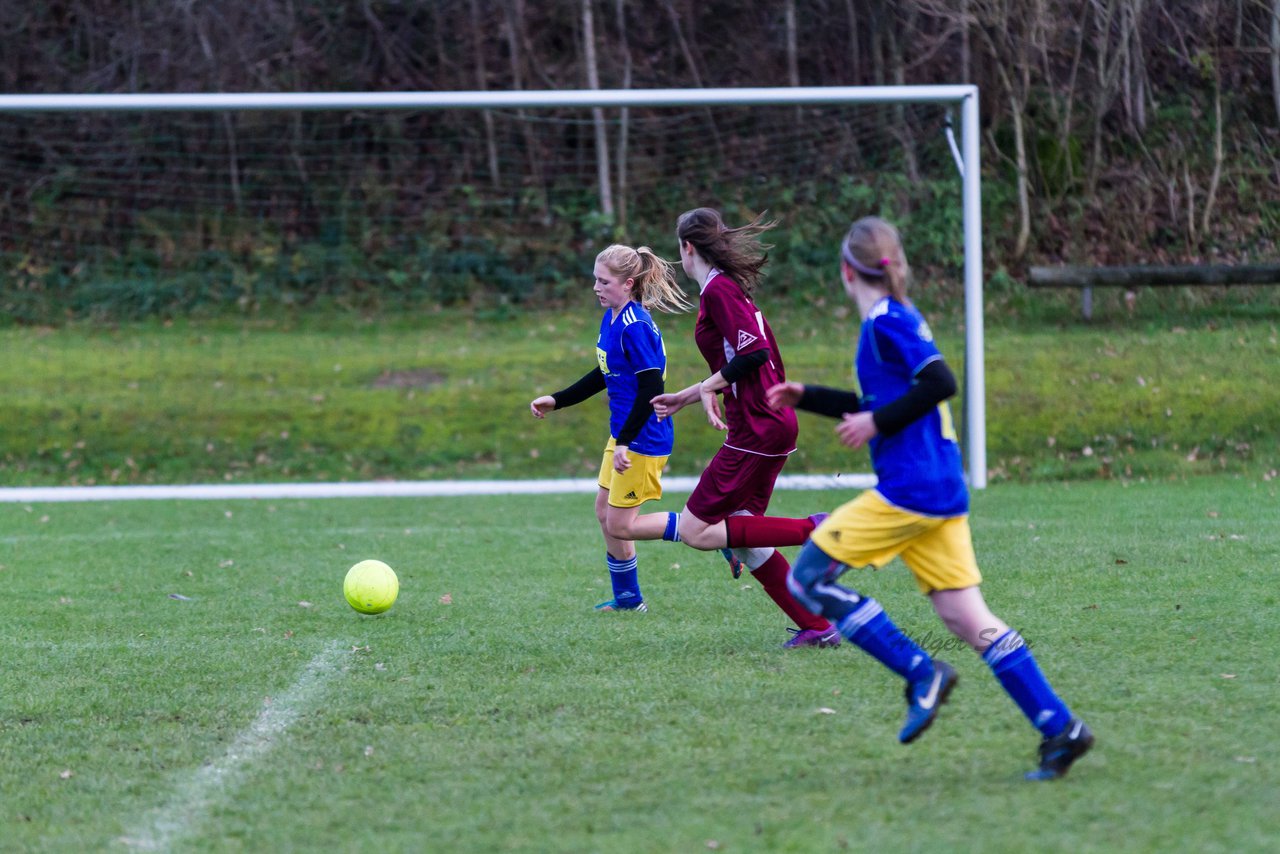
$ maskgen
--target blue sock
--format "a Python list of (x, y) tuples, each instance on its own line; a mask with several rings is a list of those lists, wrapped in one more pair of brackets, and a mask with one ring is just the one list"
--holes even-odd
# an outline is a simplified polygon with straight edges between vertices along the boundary
[(1051, 737), (1061, 732), (1072, 718), (1067, 706), (1056, 694), (1040, 670), (1030, 650), (1017, 632), (1009, 630), (992, 643), (982, 655), (1001, 685), (1032, 724), (1046, 737)]
[(837, 628), (844, 637), (896, 673), (911, 682), (933, 677), (933, 663), (927, 652), (908, 637), (888, 618), (880, 604), (874, 599), (863, 598), (857, 607), (837, 622)]
[(638, 607), (643, 601), (638, 581), (638, 562), (635, 556), (627, 560), (618, 560), (606, 552), (606, 561), (608, 566), (615, 601), (620, 608), (627, 609)]
[(680, 514), (675, 512), (669, 512), (665, 530), (662, 536), (663, 541), (680, 542), (680, 538), (678, 530)]

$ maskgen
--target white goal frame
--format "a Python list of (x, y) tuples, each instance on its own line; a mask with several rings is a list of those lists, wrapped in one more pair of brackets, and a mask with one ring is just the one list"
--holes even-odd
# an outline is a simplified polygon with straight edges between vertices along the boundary
[(855, 86), (681, 89), (400, 92), (79, 94), (0, 95), (0, 114), (14, 112), (302, 110), (382, 109), (442, 110), (447, 109), (669, 107), (673, 106), (842, 105), (861, 103), (941, 103), (959, 107), (961, 144), (957, 160), (962, 182), (965, 317), (964, 433), (969, 485), (979, 490), (987, 485), (982, 265), (979, 148), (979, 89), (973, 85), (859, 87)]

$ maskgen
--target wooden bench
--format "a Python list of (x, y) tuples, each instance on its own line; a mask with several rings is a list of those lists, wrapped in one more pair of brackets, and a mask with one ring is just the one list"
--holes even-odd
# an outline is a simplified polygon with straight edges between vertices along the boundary
[(1031, 267), (1027, 286), (1035, 288), (1082, 288), (1082, 314), (1085, 319), (1092, 318), (1092, 287), (1122, 287), (1126, 288), (1201, 285), (1280, 285), (1280, 263), (1231, 266), (1207, 266), (1191, 265), (1087, 267), (1083, 266)]

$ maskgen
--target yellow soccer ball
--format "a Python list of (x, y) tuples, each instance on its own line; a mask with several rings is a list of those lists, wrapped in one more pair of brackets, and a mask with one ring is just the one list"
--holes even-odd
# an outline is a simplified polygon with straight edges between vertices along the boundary
[(363, 614), (378, 614), (387, 611), (394, 603), (397, 597), (399, 587), (397, 575), (387, 564), (377, 560), (363, 560), (352, 566), (346, 575), (343, 588), (345, 597), (352, 608)]

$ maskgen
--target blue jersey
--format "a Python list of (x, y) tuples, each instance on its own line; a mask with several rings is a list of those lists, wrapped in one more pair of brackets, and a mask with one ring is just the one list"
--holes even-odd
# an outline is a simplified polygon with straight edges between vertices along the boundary
[[(606, 310), (602, 319), (596, 350), (599, 368), (604, 376), (609, 399), (611, 436), (616, 439), (634, 405), (638, 387), (636, 373), (657, 369), (665, 380), (666, 372), (666, 354), (661, 335), (649, 312), (639, 303), (629, 302), (614, 319), (612, 310)], [(648, 456), (669, 456), (673, 446), (674, 432), (671, 418), (660, 420), (652, 413), (629, 448), (636, 453)]]
[[(889, 503), (922, 515), (949, 517), (968, 513), (968, 493), (964, 480), (960, 453), (948, 404), (944, 402), (894, 435), (874, 437), (869, 444), (873, 466), (878, 480), (877, 490)], [(863, 410), (873, 410), (903, 396), (913, 385), (915, 376), (924, 366), (943, 358), (935, 345), (927, 322), (915, 308), (887, 296), (875, 304), (863, 322), (855, 363)]]

